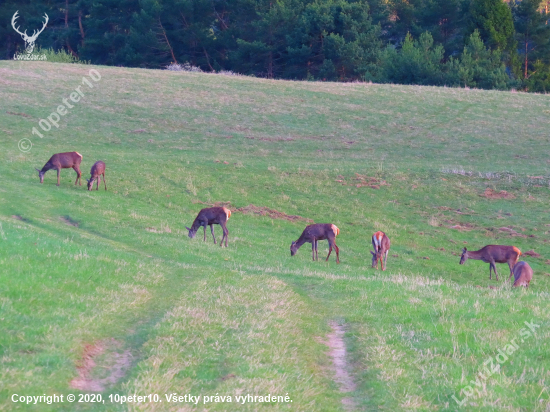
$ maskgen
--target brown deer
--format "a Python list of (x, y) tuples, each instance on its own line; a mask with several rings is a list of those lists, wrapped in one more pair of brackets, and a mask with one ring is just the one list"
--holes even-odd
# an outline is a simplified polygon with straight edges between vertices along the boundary
[(378, 261), (380, 261), (381, 265), (383, 271), (385, 271), (387, 266), (387, 259), (388, 253), (390, 249), (390, 241), (386, 234), (381, 231), (377, 231), (372, 237), (372, 243), (374, 250), (374, 252), (371, 251), (372, 257), (372, 268), (376, 267), (378, 270)]
[(77, 174), (77, 178), (75, 181), (75, 185), (80, 181), (81, 186), (81, 175), (80, 166), (82, 159), (82, 155), (77, 152), (67, 152), (55, 154), (51, 157), (41, 170), (35, 168), (39, 173), (40, 183), (43, 183), (44, 179), (44, 176), (46, 172), (53, 169), (57, 170), (57, 186), (61, 185), (60, 184), (60, 173), (61, 169), (68, 168), (73, 168)]
[(528, 287), (533, 275), (533, 271), (529, 264), (525, 261), (517, 262), (513, 269), (514, 281), (513, 287), (523, 286)]
[(291, 256), (294, 256), (300, 247), (307, 242), (312, 244), (312, 250), (313, 260), (318, 259), (318, 240), (328, 240), (329, 246), (329, 251), (326, 260), (327, 262), (329, 258), (332, 250), (334, 248), (336, 252), (336, 262), (339, 263), (339, 249), (335, 241), (336, 236), (340, 233), (340, 229), (333, 224), (313, 224), (307, 226), (297, 241), (293, 241), (290, 248)]
[(96, 190), (99, 190), (99, 186), (101, 179), (102, 174), (104, 183), (105, 187), (105, 190), (107, 190), (106, 186), (105, 173), (105, 163), (102, 161), (97, 161), (91, 168), (91, 179), (86, 179), (88, 183), (87, 184), (88, 191), (91, 191), (93, 188), (93, 183), (97, 180)]
[(461, 256), (460, 264), (464, 264), (467, 259), (481, 260), (486, 263), (490, 263), (490, 279), (492, 279), (491, 274), (493, 269), (496, 276), (496, 280), (498, 281), (498, 275), (496, 269), (495, 263), (508, 263), (510, 270), (510, 276), (511, 278), (513, 268), (522, 253), (517, 247), (513, 246), (492, 245), (488, 245), (477, 251), (468, 251), (465, 247)]
[(219, 224), (223, 229), (223, 236), (219, 246), (223, 246), (223, 242), (225, 237), (225, 245), (227, 248), (228, 236), (228, 230), (225, 224), (231, 215), (231, 211), (224, 207), (212, 207), (202, 209), (197, 216), (194, 221), (191, 228), (187, 227), (186, 228), (189, 232), (188, 236), (193, 239), (196, 233), (201, 226), (204, 226), (204, 241), (206, 241), (206, 226), (209, 224), (214, 241), (216, 245), (216, 240), (214, 234), (213, 224)]

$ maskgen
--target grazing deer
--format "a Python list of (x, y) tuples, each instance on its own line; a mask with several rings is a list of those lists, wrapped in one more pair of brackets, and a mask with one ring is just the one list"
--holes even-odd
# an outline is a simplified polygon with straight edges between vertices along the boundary
[(104, 183), (105, 187), (105, 190), (107, 190), (106, 186), (105, 173), (105, 163), (102, 161), (97, 161), (91, 168), (91, 179), (86, 179), (88, 183), (87, 182), (88, 191), (92, 191), (94, 181), (97, 180), (96, 190), (98, 190), (101, 179), (102, 174)]
[(386, 234), (381, 231), (377, 231), (372, 237), (372, 243), (374, 250), (374, 252), (371, 251), (372, 257), (372, 268), (376, 267), (378, 270), (378, 261), (380, 261), (381, 265), (383, 271), (385, 271), (387, 266), (387, 258), (390, 247), (390, 241)]
[(189, 232), (188, 236), (193, 239), (196, 233), (202, 225), (204, 228), (204, 241), (206, 241), (206, 226), (209, 224), (214, 241), (216, 245), (216, 240), (214, 234), (213, 224), (219, 224), (223, 229), (223, 236), (219, 246), (223, 246), (223, 242), (225, 237), (225, 245), (227, 248), (228, 236), (228, 230), (225, 224), (231, 215), (231, 211), (224, 207), (213, 207), (209, 208), (205, 208), (200, 211), (193, 223), (191, 228), (187, 227), (186, 228)]
[(60, 170), (66, 168), (73, 168), (77, 174), (77, 178), (75, 181), (75, 185), (80, 181), (81, 186), (81, 175), (80, 166), (82, 159), (82, 155), (77, 152), (66, 152), (62, 153), (55, 154), (51, 157), (41, 170), (35, 168), (39, 173), (40, 183), (43, 183), (44, 179), (44, 176), (46, 172), (53, 169), (57, 170), (57, 186), (61, 185), (60, 184)]
[(468, 251), (464, 247), (460, 262), (461, 265), (465, 263), (467, 259), (481, 260), (486, 263), (490, 263), (490, 280), (491, 278), (491, 271), (494, 270), (497, 282), (498, 280), (498, 275), (496, 269), (495, 263), (508, 263), (510, 270), (510, 276), (511, 278), (513, 268), (522, 253), (517, 247), (513, 246), (492, 245), (488, 245), (477, 251)]
[(513, 269), (514, 281), (513, 287), (523, 286), (528, 287), (533, 275), (533, 271), (529, 264), (525, 261), (517, 262)]
[(294, 256), (300, 247), (307, 242), (312, 244), (312, 250), (313, 260), (318, 259), (318, 240), (328, 240), (329, 246), (329, 251), (326, 260), (327, 262), (329, 258), (332, 250), (334, 248), (336, 252), (336, 262), (339, 263), (339, 249), (336, 244), (335, 239), (341, 230), (333, 224), (313, 224), (307, 226), (297, 241), (293, 241), (290, 248), (291, 256)]

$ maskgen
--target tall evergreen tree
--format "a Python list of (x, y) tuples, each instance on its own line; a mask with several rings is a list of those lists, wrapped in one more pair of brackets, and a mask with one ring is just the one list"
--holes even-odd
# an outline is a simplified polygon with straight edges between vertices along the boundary
[(493, 50), (498, 49), (505, 51), (512, 52), (515, 48), (515, 41), (514, 37), (515, 31), (510, 7), (501, 0), (471, 0), (469, 7), (468, 23), (469, 25), (466, 34), (467, 38), (476, 30), (478, 31), (481, 39), (485, 44)]
[(443, 46), (439, 45), (434, 45), (433, 38), (429, 32), (422, 33), (418, 40), (414, 40), (410, 34), (407, 35), (401, 47), (397, 49), (389, 45), (382, 55), (381, 59), (383, 70), (383, 76), (381, 80), (388, 82), (404, 84), (443, 85), (446, 81), (445, 67), (442, 62), (444, 54)]
[(550, 64), (550, 25), (546, 24), (548, 16), (540, 12), (541, 0), (526, 0), (518, 1), (516, 0), (513, 4), (512, 8), (519, 52), (522, 56), (522, 68), (521, 72), (524, 79), (528, 78), (530, 73), (534, 71), (534, 63), (537, 59), (543, 64)]
[(448, 56), (460, 51), (463, 46), (463, 40), (461, 36), (461, 32), (464, 22), (461, 0), (431, 0), (426, 2), (425, 6), (420, 9), (420, 25), (423, 30), (427, 30), (431, 33), (435, 43), (442, 44)]
[(518, 85), (510, 77), (507, 73), (506, 68), (503, 62), (500, 49), (492, 50), (485, 46), (477, 29), (470, 37), (468, 43), (459, 59), (452, 59), (449, 63), (451, 76), (455, 78), (451, 83), (456, 83), (463, 86), (486, 89), (497, 89), (504, 90)]

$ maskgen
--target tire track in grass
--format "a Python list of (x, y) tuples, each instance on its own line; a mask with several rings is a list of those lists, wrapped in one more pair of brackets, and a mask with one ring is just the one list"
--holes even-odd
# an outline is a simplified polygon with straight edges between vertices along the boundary
[[(321, 367), (324, 357), (322, 344), (316, 344), (313, 337), (322, 329), (323, 319), (314, 308), (287, 284), (279, 279), (266, 275), (251, 275), (236, 271), (218, 270), (188, 288), (156, 328), (155, 336), (143, 346), (149, 355), (137, 365), (138, 375), (122, 386), (127, 393), (152, 393), (233, 396), (232, 403), (204, 403), (202, 398), (197, 406), (181, 403), (168, 403), (149, 405), (132, 405), (130, 410), (163, 410), (254, 411), (261, 410), (332, 411), (339, 410), (340, 395), (331, 386)], [(236, 396), (288, 396), (293, 402), (236, 401)]]
[[(352, 377), (348, 372), (349, 367), (346, 360), (347, 354), (346, 346), (343, 337), (345, 333), (344, 327), (335, 321), (330, 321), (329, 325), (333, 331), (327, 335), (327, 340), (326, 344), (330, 349), (329, 356), (331, 357), (334, 370), (334, 380), (338, 385), (340, 392), (345, 393), (356, 391), (356, 385)], [(353, 411), (357, 405), (351, 397), (348, 396), (341, 399), (346, 411)]]

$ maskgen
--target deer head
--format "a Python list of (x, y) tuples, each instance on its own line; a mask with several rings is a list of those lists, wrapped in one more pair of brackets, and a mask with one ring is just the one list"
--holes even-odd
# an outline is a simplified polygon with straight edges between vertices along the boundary
[(184, 227), (190, 232), (188, 234), (189, 238), (194, 238), (197, 231), (192, 229), (188, 227)]
[(42, 28), (38, 32), (34, 30), (32, 35), (30, 36), (27, 35), (26, 30), (22, 33), (19, 29), (20, 28), (15, 26), (18, 15), (18, 11), (16, 11), (12, 18), (12, 26), (17, 33), (21, 35), (26, 45), (26, 52), (29, 54), (33, 52), (35, 46), (35, 42), (38, 36), (45, 28), (49, 20), (48, 16), (45, 12), (45, 20)]
[(92, 179), (86, 179), (87, 181), (87, 187), (88, 191), (91, 191), (93, 188), (93, 184), (95, 180), (95, 178), (90, 178)]
[(468, 258), (467, 253), (467, 249), (465, 248), (464, 247), (462, 253), (461, 257), (460, 262), (461, 265), (465, 263), (465, 262)]
[(380, 258), (380, 252), (374, 253), (376, 252), (371, 251), (370, 252), (372, 255), (372, 265), (370, 265), (374, 268), (378, 266), (378, 261)]
[(39, 173), (40, 183), (43, 183), (44, 179), (45, 172), (44, 172), (41, 170), (37, 168), (35, 168)]
[(291, 252), (291, 256), (294, 256), (296, 253), (298, 249), (298, 246), (296, 242), (297, 241), (293, 241), (291, 244), (290, 250)]

